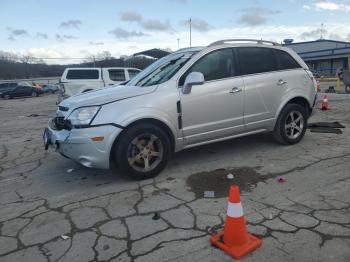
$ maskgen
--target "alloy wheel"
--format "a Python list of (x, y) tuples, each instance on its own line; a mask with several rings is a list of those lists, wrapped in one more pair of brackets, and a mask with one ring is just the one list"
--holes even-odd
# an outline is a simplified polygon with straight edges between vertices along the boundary
[(286, 136), (291, 139), (296, 139), (302, 134), (305, 122), (304, 118), (301, 112), (297, 111), (292, 111), (287, 115), (285, 123), (285, 128)]
[(131, 167), (135, 170), (141, 172), (147, 172), (151, 171), (156, 168), (163, 159), (164, 149), (161, 140), (154, 134), (145, 133), (137, 136), (132, 140), (128, 147), (127, 154), (128, 162)]

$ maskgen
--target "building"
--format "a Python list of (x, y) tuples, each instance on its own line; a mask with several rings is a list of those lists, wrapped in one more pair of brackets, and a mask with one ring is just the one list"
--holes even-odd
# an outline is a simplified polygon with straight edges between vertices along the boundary
[(337, 41), (333, 40), (321, 39), (315, 41), (299, 42), (294, 43), (292, 39), (285, 39), (283, 46), (288, 47), (296, 51), (307, 64), (309, 68), (317, 72), (322, 75), (329, 76), (335, 76), (338, 69), (345, 69), (350, 68), (349, 64), (350, 62), (350, 42)]

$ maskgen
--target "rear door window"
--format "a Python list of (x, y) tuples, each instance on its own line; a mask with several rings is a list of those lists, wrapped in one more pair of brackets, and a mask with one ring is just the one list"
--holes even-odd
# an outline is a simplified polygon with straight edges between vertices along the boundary
[(241, 47), (236, 49), (239, 57), (240, 69), (240, 74), (245, 75), (277, 71), (278, 69), (275, 57), (272, 48), (254, 47)]
[(281, 50), (276, 50), (276, 49), (272, 51), (275, 53), (279, 69), (280, 70), (286, 70), (290, 69), (301, 68), (301, 67), (297, 61), (290, 55), (286, 52)]
[(109, 75), (110, 80), (115, 81), (124, 81), (126, 80), (125, 76), (125, 72), (124, 69), (110, 69), (109, 71), (108, 69)]
[(71, 69), (73, 70), (69, 70), (67, 74), (66, 79), (74, 80), (81, 79), (99, 79), (99, 71), (95, 69), (77, 70)]

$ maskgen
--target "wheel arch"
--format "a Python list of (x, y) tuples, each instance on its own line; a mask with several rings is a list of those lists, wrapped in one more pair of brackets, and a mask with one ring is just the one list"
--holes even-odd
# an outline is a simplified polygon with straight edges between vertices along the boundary
[(175, 136), (172, 129), (165, 122), (155, 118), (149, 117), (145, 117), (147, 118), (142, 118), (134, 121), (128, 124), (123, 130), (115, 139), (111, 148), (110, 153), (110, 163), (113, 162), (115, 152), (115, 148), (117, 147), (120, 140), (124, 133), (126, 132), (132, 127), (136, 125), (144, 123), (151, 124), (152, 124), (159, 127), (160, 128), (166, 133), (169, 138), (170, 143), (171, 147), (172, 154), (175, 150)]
[(298, 104), (304, 107), (307, 111), (308, 116), (310, 116), (312, 109), (312, 108), (309, 101), (306, 97), (299, 95), (300, 96), (295, 96), (285, 100), (285, 102), (281, 104), (277, 111), (275, 118), (275, 121), (273, 127), (275, 128), (281, 113), (287, 104)]

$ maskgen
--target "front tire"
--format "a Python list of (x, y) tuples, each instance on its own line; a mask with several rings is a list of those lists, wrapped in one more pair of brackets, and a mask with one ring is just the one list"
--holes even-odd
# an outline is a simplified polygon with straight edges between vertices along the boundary
[(171, 149), (169, 138), (166, 133), (158, 126), (152, 124), (140, 123), (142, 124), (137, 124), (127, 129), (119, 139), (115, 149), (115, 160), (118, 168), (128, 173), (132, 177), (139, 180), (153, 177), (160, 173), (165, 167), (170, 157)]
[(307, 126), (307, 114), (306, 109), (302, 106), (298, 104), (291, 104), (286, 105), (281, 112), (276, 124), (275, 129), (273, 134), (276, 141), (282, 144), (288, 145), (292, 145), (298, 143), (303, 137), (305, 133)]

